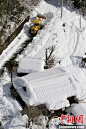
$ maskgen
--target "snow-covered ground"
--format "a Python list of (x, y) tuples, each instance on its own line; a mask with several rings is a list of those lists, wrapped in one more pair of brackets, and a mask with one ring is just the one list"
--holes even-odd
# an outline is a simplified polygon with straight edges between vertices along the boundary
[[(12, 57), (13, 53), (15, 53), (21, 46), (24, 41), (28, 39), (29, 36), (28, 31), (32, 22), (34, 18), (38, 13), (46, 15), (47, 18), (45, 27), (40, 31), (38, 33), (33, 39), (32, 43), (30, 43), (21, 55), (18, 55), (17, 60), (19, 61), (20, 59), (25, 57), (26, 58), (31, 57), (45, 59), (45, 49), (49, 47), (50, 46), (55, 45), (56, 47), (54, 52), (54, 56), (56, 60), (56, 66), (54, 67), (58, 67), (59, 65), (59, 58), (61, 61), (60, 66), (61, 66), (65, 67), (67, 71), (71, 72), (72, 75), (76, 81), (82, 88), (82, 90), (86, 92), (86, 69), (82, 68), (81, 65), (81, 59), (86, 51), (86, 22), (82, 16), (81, 19), (81, 30), (80, 27), (80, 15), (76, 14), (76, 12), (72, 11), (71, 13), (68, 9), (64, 8), (63, 9), (63, 16), (61, 19), (61, 9), (53, 5), (51, 1), (51, 4), (50, 4), (44, 1), (41, 1), (38, 7), (35, 8), (33, 12), (31, 12), (31, 17), (30, 21), (25, 24), (21, 32), (20, 33), (8, 47), (7, 49), (3, 51), (3, 52), (0, 56), (0, 67), (2, 67), (6, 60), (7, 60)], [(4, 126), (6, 129), (11, 128), (11, 129), (14, 128), (15, 129), (22, 128), (23, 124), (25, 126), (23, 119), (20, 113), (20, 117), (14, 116), (14, 117), (10, 123), (9, 127), (7, 128)], [(11, 100), (8, 104), (9, 97), (3, 95), (5, 94), (2, 92), (0, 92), (0, 96), (3, 96), (4, 96), (3, 100), (8, 106), (0, 106), (0, 112), (1, 112), (3, 107), (7, 110), (8, 110), (9, 105), (11, 106), (12, 105), (13, 107)], [(5, 84), (9, 82), (9, 77), (6, 71), (1, 79), (1, 87), (0, 85), (1, 91), (3, 88), (3, 84)], [(52, 124), (52, 129), (57, 128), (56, 126)], [(23, 122), (19, 124), (20, 118)], [(2, 104), (2, 97), (1, 97), (0, 101)], [(17, 111), (13, 109), (12, 111), (15, 112)], [(63, 27), (63, 22), (66, 25), (64, 26)], [(2, 115), (4, 115), (3, 112)], [(12, 112), (11, 115), (12, 117)], [(50, 128), (51, 129), (51, 125)]]

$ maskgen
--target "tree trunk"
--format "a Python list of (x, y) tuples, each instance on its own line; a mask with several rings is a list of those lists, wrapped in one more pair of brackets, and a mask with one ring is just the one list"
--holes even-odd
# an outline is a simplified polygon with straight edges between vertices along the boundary
[(82, 12), (81, 7), (81, 0), (80, 1), (80, 30), (81, 28), (81, 10)]
[(48, 61), (51, 56), (54, 50), (51, 50), (51, 51), (48, 57), (47, 58)]
[(46, 57), (46, 62), (45, 60), (46, 64), (47, 65), (48, 65), (47, 60), (48, 62), (47, 52), (47, 48), (45, 53)]
[(12, 81), (12, 71), (11, 73), (11, 83)]

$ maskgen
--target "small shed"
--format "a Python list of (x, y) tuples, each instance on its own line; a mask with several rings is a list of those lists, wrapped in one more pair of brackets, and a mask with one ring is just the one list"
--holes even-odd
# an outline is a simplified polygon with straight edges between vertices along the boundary
[[(83, 125), (84, 123), (86, 126), (86, 103), (81, 103), (79, 104), (75, 103), (77, 104), (72, 104), (70, 108), (69, 106), (66, 110), (68, 113), (72, 113), (76, 118), (77, 114), (79, 117), (79, 115), (83, 115)], [(82, 123), (80, 123), (81, 124), (82, 126)], [(78, 122), (78, 124), (79, 124), (79, 123)]]
[(39, 72), (44, 70), (44, 60), (39, 58), (31, 58), (27, 57), (29, 58), (22, 58), (19, 63), (18, 71), (17, 71), (19, 75), (19, 73), (22, 74), (20, 73), (26, 74), (35, 72)]

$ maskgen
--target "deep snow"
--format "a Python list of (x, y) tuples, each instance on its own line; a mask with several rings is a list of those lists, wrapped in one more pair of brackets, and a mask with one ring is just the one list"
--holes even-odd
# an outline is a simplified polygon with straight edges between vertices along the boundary
[[(23, 42), (27, 39), (28, 39), (28, 31), (32, 23), (33, 17), (35, 17), (38, 13), (42, 14), (46, 14), (46, 16), (51, 13), (52, 13), (51, 17), (48, 18), (46, 22), (45, 28), (40, 31), (39, 31), (37, 35), (24, 51), (20, 56), (19, 54), (17, 58), (18, 62), (21, 58), (25, 57), (26, 58), (30, 57), (39, 58), (45, 59), (45, 49), (52, 45), (55, 45), (56, 47), (54, 54), (54, 55), (56, 59), (56, 66), (54, 67), (58, 67), (59, 65), (58, 61), (60, 58), (61, 62), (60, 66), (64, 66), (72, 75), (73, 77), (82, 88), (82, 92), (85, 91), (86, 93), (86, 69), (82, 68), (80, 62), (81, 64), (81, 59), (83, 56), (85, 52), (86, 48), (86, 22), (84, 18), (82, 17), (81, 16), (82, 26), (80, 30), (80, 15), (76, 14), (76, 12), (72, 11), (67, 10), (69, 9), (63, 8), (63, 16), (61, 19), (61, 12), (60, 8), (55, 8), (57, 7), (44, 1), (42, 1), (37, 8), (36, 7), (32, 13), (31, 11), (31, 20), (25, 24), (21, 32), (20, 33), (8, 47), (7, 49), (3, 51), (3, 52), (0, 56), (0, 67), (2, 67), (6, 60), (7, 60), (12, 57), (13, 53), (15, 53), (21, 46)], [(3, 89), (3, 85), (9, 82), (10, 81), (10, 77), (8, 73), (5, 72), (1, 79), (1, 90)], [(21, 114), (20, 113), (20, 117), (15, 116), (15, 117), (16, 118), (12, 119), (12, 123), (8, 126), (11, 128), (13, 128), (17, 129), (18, 127), (16, 123), (18, 118), (22, 120)], [(9, 104), (8, 102), (9, 98), (8, 99), (6, 95), (3, 99), (8, 106), (5, 106), (6, 110), (10, 109), (11, 104), (13, 107), (11, 100)], [(3, 92), (0, 92), (0, 96), (3, 96), (4, 94)], [(24, 125), (25, 127), (25, 125), (24, 121), (22, 126), (20, 123), (21, 127)], [(56, 128), (54, 123), (53, 128)], [(63, 25), (64, 22), (65, 24), (65, 26), (61, 26)], [(12, 109), (13, 112), (16, 112), (14, 111), (16, 110)], [(2, 103), (2, 97), (0, 102)], [(2, 113), (2, 117), (4, 114), (5, 113)], [(1, 109), (0, 109), (1, 112), (3, 110)], [(4, 125), (3, 121), (2, 122)]]

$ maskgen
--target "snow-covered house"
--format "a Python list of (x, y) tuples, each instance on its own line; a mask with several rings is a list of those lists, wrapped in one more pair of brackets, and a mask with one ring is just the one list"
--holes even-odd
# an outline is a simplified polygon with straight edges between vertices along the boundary
[[(61, 109), (65, 107), (68, 107), (70, 104), (67, 98), (74, 96), (76, 96), (77, 99), (82, 100), (83, 98), (83, 94), (81, 88), (74, 78), (73, 78), (71, 74), (67, 72), (66, 71), (63, 67), (59, 67), (57, 68), (53, 68), (46, 70), (42, 72), (37, 72), (29, 74), (23, 77), (19, 77), (14, 80), (13, 85), (17, 90), (17, 91), (23, 100), (27, 105), (35, 106), (41, 104), (45, 104), (48, 109), (51, 110), (57, 110)], [(26, 90), (23, 89), (27, 88), (26, 89)]]
[(19, 63), (18, 72), (17, 70), (18, 74), (19, 75), (28, 74), (29, 73), (43, 71), (44, 69), (44, 60), (39, 58), (31, 58), (27, 57), (29, 58), (22, 58)]

